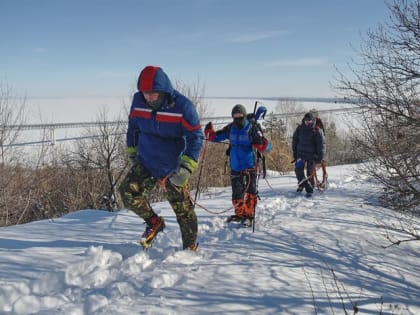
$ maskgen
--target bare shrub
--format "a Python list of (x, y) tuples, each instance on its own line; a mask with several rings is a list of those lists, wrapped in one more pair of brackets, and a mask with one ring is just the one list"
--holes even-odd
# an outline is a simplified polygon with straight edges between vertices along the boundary
[(0, 175), (0, 225), (7, 225), (16, 220), (15, 218), (19, 216), (15, 209), (17, 203), (24, 207), (24, 202), (23, 198), (16, 199), (17, 196), (13, 193), (19, 188), (15, 178), (22, 176), (20, 165), (22, 155), (20, 154), (21, 148), (14, 146), (21, 132), (24, 121), (25, 98), (15, 98), (11, 93), (11, 89), (4, 83), (0, 82)]
[(369, 32), (364, 40), (364, 46), (358, 51), (362, 62), (352, 65), (351, 70), (354, 78), (350, 79), (341, 74), (336, 88), (351, 99), (357, 100), (357, 104), (364, 109), (358, 120), (358, 125), (354, 129), (354, 144), (364, 158), (374, 163), (365, 163), (361, 171), (372, 176), (380, 182), (384, 188), (383, 200), (387, 206), (402, 211), (409, 211), (420, 215), (420, 190), (420, 147), (418, 139), (420, 132), (419, 80), (420, 76), (419, 64), (420, 56), (420, 1), (395, 0), (387, 5), (392, 15), (390, 21)]

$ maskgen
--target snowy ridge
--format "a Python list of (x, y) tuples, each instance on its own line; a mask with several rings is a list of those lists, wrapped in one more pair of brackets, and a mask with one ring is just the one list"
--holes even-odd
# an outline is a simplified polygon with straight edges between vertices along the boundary
[[(294, 193), (296, 181), (293, 174), (282, 176), (270, 174), (267, 179), (272, 189), (264, 180), (260, 180), (260, 201), (257, 208), (255, 233), (250, 229), (228, 228), (224, 221), (228, 213), (216, 216), (197, 207), (200, 246), (198, 252), (181, 251), (180, 233), (174, 214), (166, 201), (153, 206), (166, 219), (166, 228), (149, 250), (143, 251), (136, 242), (144, 229), (142, 222), (134, 213), (124, 210), (114, 213), (95, 210), (78, 211), (61, 218), (0, 229), (0, 314), (245, 314), (344, 314), (341, 297), (348, 312), (352, 314), (352, 304), (357, 303), (361, 314), (419, 314), (420, 314), (419, 259), (419, 244), (413, 242), (384, 249), (379, 246), (388, 244), (384, 236), (384, 230), (377, 226), (383, 221), (396, 220), (392, 212), (375, 205), (376, 184), (352, 172), (352, 166), (329, 167), (330, 189), (309, 199)], [(230, 205), (230, 188), (213, 190), (199, 199), (200, 204), (214, 211), (225, 209)]]

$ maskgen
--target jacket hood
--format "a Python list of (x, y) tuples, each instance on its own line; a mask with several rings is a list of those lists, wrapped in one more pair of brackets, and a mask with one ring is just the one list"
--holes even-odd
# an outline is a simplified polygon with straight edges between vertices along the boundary
[(138, 79), (138, 83), (137, 87), (140, 92), (152, 92), (150, 91), (168, 93), (169, 95), (173, 95), (173, 88), (169, 78), (165, 72), (159, 67), (155, 66), (146, 66), (141, 72)]

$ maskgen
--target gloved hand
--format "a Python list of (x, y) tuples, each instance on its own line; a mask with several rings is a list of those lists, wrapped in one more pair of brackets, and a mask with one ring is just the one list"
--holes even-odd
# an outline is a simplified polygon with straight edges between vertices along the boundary
[(205, 136), (206, 139), (210, 141), (214, 140), (215, 136), (216, 137), (214, 128), (212, 124), (212, 122), (210, 122), (206, 124), (204, 132)]
[(137, 158), (137, 147), (127, 147), (127, 150), (126, 148), (127, 155), (131, 162), (135, 162)]
[(193, 171), (197, 168), (198, 164), (199, 163), (185, 155), (182, 155), (180, 165), (177, 171), (176, 171), (170, 176), (169, 181), (174, 185), (181, 188), (186, 186), (191, 175)]
[(295, 164), (295, 168), (299, 169), (300, 168), (304, 168), (305, 162), (305, 161), (299, 158), (300, 159), (297, 159)]
[(263, 138), (263, 140), (261, 144), (253, 144), (253, 147), (257, 149), (259, 152), (263, 153), (267, 153), (271, 151), (272, 147), (271, 143), (265, 138)]

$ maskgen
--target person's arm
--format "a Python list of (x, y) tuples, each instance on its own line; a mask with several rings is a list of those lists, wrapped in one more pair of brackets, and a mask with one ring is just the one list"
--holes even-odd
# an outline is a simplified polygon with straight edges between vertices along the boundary
[(214, 129), (212, 122), (210, 122), (206, 125), (205, 130), (205, 134), (206, 140), (214, 142), (220, 142), (227, 139), (229, 137), (230, 129), (231, 124), (226, 125), (223, 129), (216, 131)]
[(196, 161), (198, 161), (200, 154), (203, 142), (203, 133), (198, 115), (195, 108), (191, 102), (183, 114), (183, 120), (182, 124), (186, 141), (186, 145), (185, 150), (183, 154)]
[(269, 142), (267, 138), (265, 138), (261, 127), (258, 123), (255, 122), (252, 127), (251, 132), (251, 142), (253, 147), (257, 150), (262, 153), (270, 152), (272, 147), (271, 148), (271, 143)]
[(292, 144), (293, 158), (295, 162), (297, 159), (297, 152), (298, 138), (299, 134), (298, 136), (298, 128), (294, 131), (293, 136)]

